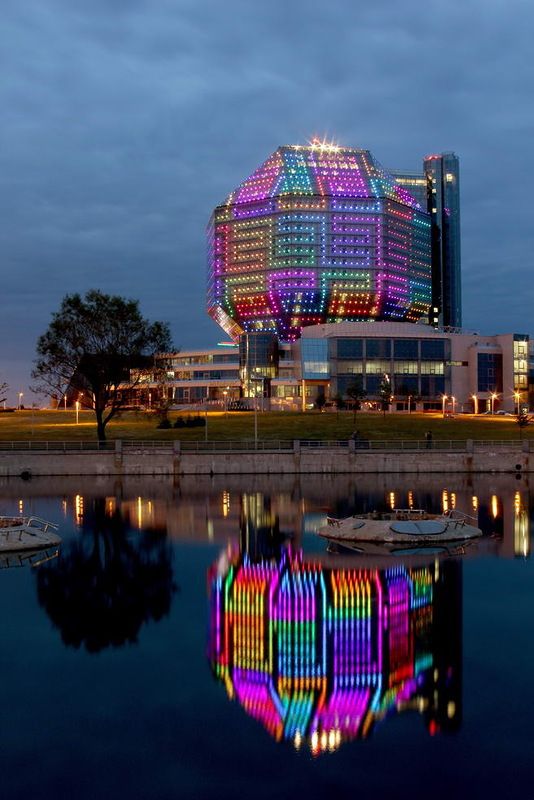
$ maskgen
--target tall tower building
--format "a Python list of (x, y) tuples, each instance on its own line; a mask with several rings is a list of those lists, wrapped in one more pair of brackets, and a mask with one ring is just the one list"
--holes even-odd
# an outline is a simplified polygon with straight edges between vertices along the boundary
[(460, 211), (459, 158), (452, 152), (447, 152), (437, 155), (430, 155), (423, 160), (423, 173), (391, 171), (398, 184), (409, 191), (430, 214), (432, 229), (432, 304), (430, 316), (431, 324), (459, 328), (462, 323), (461, 280)]
[(244, 333), (270, 332), (283, 341), (295, 341), (304, 326), (343, 321), (393, 320), (414, 322), (427, 317), (432, 306), (431, 225), (428, 211), (382, 167), (368, 150), (345, 148), (316, 141), (308, 146), (281, 146), (214, 210), (208, 230), (208, 312), (234, 340)]

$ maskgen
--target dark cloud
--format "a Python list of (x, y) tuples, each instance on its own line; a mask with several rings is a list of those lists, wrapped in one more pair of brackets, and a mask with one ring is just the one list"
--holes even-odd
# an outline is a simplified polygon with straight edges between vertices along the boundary
[(4, 0), (0, 52), (2, 125), (0, 129), (0, 252), (1, 260), (0, 371), (16, 390), (26, 390), (36, 340), (65, 292), (95, 287), (140, 298), (146, 315), (171, 321), (177, 345), (211, 344), (221, 332), (205, 315), (205, 227), (212, 208), (280, 144), (301, 142), (324, 132), (346, 145), (368, 147), (385, 166), (416, 169), (425, 154), (453, 148), (461, 157), (465, 325), (474, 329), (534, 331), (529, 311), (533, 303), (531, 199), (534, 68), (530, 54), (534, 11), (529, 0), (469, 0), (454, 4), (433, 0), (380, 0), (367, 4), (336, 0), (321, 4), (303, 0), (261, 2), (200, 0), (47, 0)]

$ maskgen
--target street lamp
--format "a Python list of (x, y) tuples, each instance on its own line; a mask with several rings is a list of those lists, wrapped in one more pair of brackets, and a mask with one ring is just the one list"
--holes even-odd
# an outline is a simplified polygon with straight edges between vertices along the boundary
[(516, 391), (514, 395), (516, 402), (516, 413), (518, 417), (520, 414), (520, 399), (521, 397), (520, 392)]
[(452, 404), (452, 411), (453, 417), (455, 414), (455, 406), (456, 400), (454, 396), (451, 396)]
[(476, 394), (474, 394), (473, 393), (472, 398), (474, 402), (474, 414), (477, 415), (478, 415), (478, 398)]
[[(255, 450), (257, 450), (258, 442), (258, 418), (257, 414), (258, 410), (257, 405), (257, 394), (255, 389), (254, 396), (254, 434)], [(263, 383), (264, 379), (262, 376), (250, 376), (250, 381)]]
[(19, 392), (18, 395), (18, 409), (20, 410), (22, 406), (22, 404), (23, 392)]
[(496, 393), (492, 393), (491, 398), (491, 413), (493, 416), (494, 412), (494, 402), (498, 395)]
[(224, 411), (225, 417), (227, 416), (228, 408), (228, 403), (227, 399), (228, 395), (228, 386), (227, 389), (223, 391), (224, 403)]
[(80, 404), (79, 400), (76, 400), (75, 404), (76, 414), (76, 423), (78, 426), (79, 422), (79, 412)]
[(446, 402), (448, 398), (447, 395), (443, 395), (442, 398), (442, 415), (444, 418), (445, 414), (445, 408)]

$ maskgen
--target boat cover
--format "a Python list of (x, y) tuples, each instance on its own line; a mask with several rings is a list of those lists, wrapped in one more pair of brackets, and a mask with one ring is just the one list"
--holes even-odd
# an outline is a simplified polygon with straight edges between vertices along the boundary
[(440, 535), (447, 531), (447, 524), (440, 521), (432, 520), (423, 520), (419, 521), (399, 521), (393, 522), (390, 526), (390, 530), (396, 533), (406, 535)]

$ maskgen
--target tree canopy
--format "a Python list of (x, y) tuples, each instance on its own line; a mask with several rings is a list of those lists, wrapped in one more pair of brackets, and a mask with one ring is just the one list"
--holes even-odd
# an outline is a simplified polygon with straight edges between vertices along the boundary
[(65, 295), (58, 311), (52, 314), (52, 320), (47, 330), (37, 341), (37, 358), (32, 375), (37, 382), (37, 390), (50, 394), (51, 390), (61, 398), (69, 385), (83, 392), (82, 405), (95, 410), (98, 439), (105, 440), (105, 426), (127, 402), (124, 389), (134, 387), (140, 380), (142, 373), (139, 368), (147, 365), (147, 359), (159, 352), (172, 350), (169, 326), (161, 322), (150, 322), (141, 315), (138, 301), (103, 293), (98, 290), (89, 290), (83, 298), (78, 294)]

